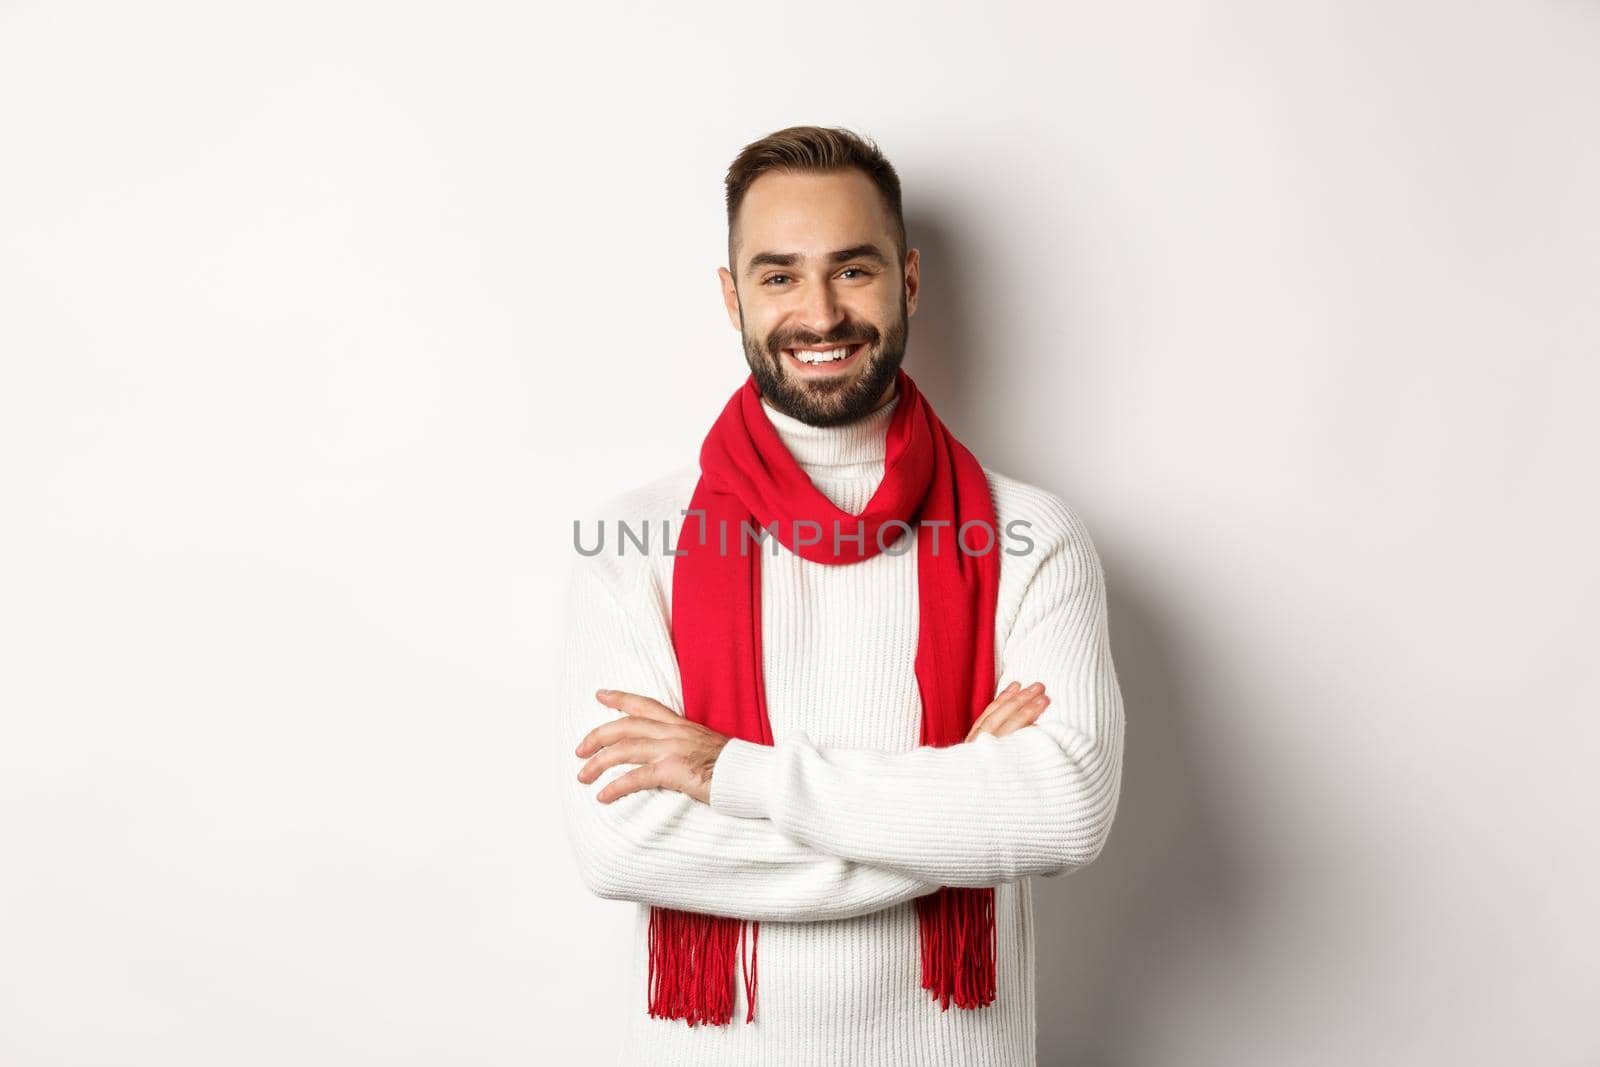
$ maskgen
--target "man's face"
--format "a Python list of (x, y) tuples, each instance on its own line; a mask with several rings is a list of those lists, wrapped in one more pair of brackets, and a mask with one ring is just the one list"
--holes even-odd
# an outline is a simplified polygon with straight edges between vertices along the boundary
[[(855, 169), (826, 174), (765, 173), (751, 184), (737, 214), (733, 270), (718, 268), (730, 321), (740, 330), (748, 364), (762, 398), (780, 411), (813, 425), (837, 425), (858, 419), (885, 401), (904, 356), (910, 314), (914, 314), (918, 283), (918, 253), (913, 250), (900, 262), (893, 225), (875, 184)], [(811, 362), (801, 358), (841, 350), (844, 358)]]

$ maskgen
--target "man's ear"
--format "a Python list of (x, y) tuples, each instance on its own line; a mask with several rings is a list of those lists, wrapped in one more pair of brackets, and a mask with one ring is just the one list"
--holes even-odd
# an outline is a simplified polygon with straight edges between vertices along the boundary
[(718, 272), (726, 311), (730, 322), (736, 331), (742, 331), (742, 313), (739, 303), (735, 280), (731, 272), (726, 267), (719, 267)]
[(920, 258), (919, 251), (914, 248), (908, 251), (905, 268), (906, 303), (908, 317), (915, 312), (920, 285)]

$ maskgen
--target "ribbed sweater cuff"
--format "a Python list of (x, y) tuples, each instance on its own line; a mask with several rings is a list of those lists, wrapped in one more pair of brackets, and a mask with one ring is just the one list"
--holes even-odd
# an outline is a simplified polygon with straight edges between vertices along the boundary
[(723, 747), (713, 767), (710, 794), (710, 807), (724, 814), (742, 818), (769, 818), (768, 789), (772, 779), (775, 748), (732, 737)]

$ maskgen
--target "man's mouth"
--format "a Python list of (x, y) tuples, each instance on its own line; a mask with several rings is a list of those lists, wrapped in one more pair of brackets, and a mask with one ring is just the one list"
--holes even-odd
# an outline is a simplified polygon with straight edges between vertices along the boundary
[(783, 349), (785, 360), (805, 373), (821, 373), (836, 372), (852, 365), (858, 356), (866, 347), (865, 342), (839, 346), (809, 346)]

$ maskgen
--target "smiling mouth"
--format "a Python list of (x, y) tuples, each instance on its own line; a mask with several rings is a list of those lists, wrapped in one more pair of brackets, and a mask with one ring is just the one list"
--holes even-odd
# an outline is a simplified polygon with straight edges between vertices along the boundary
[(850, 364), (866, 346), (866, 341), (829, 348), (787, 348), (782, 350), (787, 361), (807, 372), (837, 369)]

